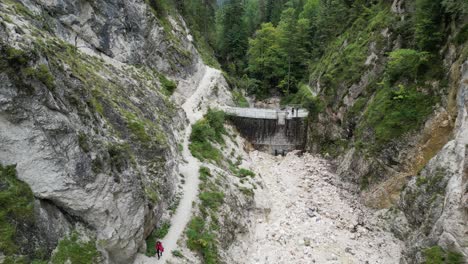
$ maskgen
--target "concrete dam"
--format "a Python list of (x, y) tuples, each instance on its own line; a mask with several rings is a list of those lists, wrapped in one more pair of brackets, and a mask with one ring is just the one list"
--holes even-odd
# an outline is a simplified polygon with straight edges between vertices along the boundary
[(308, 110), (296, 108), (288, 107), (281, 109), (243, 108), (233, 107), (225, 107), (223, 110), (241, 134), (244, 137), (252, 143), (255, 149), (267, 152), (276, 155), (284, 154), (293, 150), (303, 150), (305, 146), (307, 134), (307, 124)]

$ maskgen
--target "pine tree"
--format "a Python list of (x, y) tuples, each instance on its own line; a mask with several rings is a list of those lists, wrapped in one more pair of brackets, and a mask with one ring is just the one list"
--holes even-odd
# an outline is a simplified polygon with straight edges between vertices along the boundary
[(248, 39), (245, 24), (242, 18), (245, 12), (243, 0), (231, 0), (225, 3), (222, 14), (219, 45), (220, 54), (224, 61), (231, 71), (236, 72), (242, 67), (242, 63), (248, 46)]
[(295, 87), (294, 76), (292, 73), (294, 71), (296, 62), (300, 59), (298, 59), (297, 35), (296, 31), (297, 27), (297, 22), (295, 14), (295, 10), (292, 8), (288, 8), (282, 12), (281, 20), (278, 25), (279, 43), (282, 50), (285, 55), (285, 61), (287, 74), (284, 78), (279, 85), (285, 94), (289, 94), (293, 85)]
[(285, 55), (279, 44), (279, 37), (277, 29), (273, 25), (272, 23), (264, 23), (256, 33), (254, 38), (249, 41), (248, 59), (249, 63), (248, 70), (253, 77), (262, 81), (262, 90), (256, 93), (264, 95), (268, 93), (270, 88), (278, 86), (279, 80), (285, 76), (286, 72), (284, 68), (285, 65), (284, 60)]
[(420, 50), (432, 51), (435, 50), (442, 39), (442, 36), (440, 26), (442, 18), (442, 6), (440, 0), (416, 0), (415, 25), (415, 39), (417, 46)]

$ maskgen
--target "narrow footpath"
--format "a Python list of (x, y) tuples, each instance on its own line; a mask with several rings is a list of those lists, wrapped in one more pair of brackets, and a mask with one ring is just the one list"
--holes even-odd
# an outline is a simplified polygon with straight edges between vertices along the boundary
[(180, 173), (184, 175), (185, 183), (183, 187), (182, 196), (178, 207), (175, 213), (171, 219), (171, 225), (167, 235), (162, 240), (165, 251), (160, 260), (157, 260), (157, 257), (148, 257), (142, 254), (138, 254), (134, 264), (145, 264), (164, 263), (172, 257), (172, 251), (177, 249), (177, 242), (183, 234), (184, 230), (192, 215), (192, 203), (197, 199), (199, 180), (199, 170), (201, 163), (195, 158), (191, 154), (189, 149), (190, 137), (192, 129), (191, 125), (203, 117), (203, 112), (199, 107), (204, 97), (211, 93), (212, 87), (221, 73), (217, 70), (206, 66), (206, 70), (202, 79), (193, 93), (185, 102), (182, 107), (186, 114), (189, 123), (185, 129), (179, 143), (183, 145), (182, 155), (184, 162), (179, 168)]
[(263, 189), (257, 188), (256, 195), (257, 212), (253, 220), (253, 224), (249, 234), (244, 236), (231, 250), (230, 254), (236, 263), (251, 264), (278, 264), (343, 263), (398, 264), (402, 245), (391, 233), (383, 231), (375, 212), (365, 207), (358, 202), (358, 197), (337, 186), (340, 180), (331, 171), (327, 161), (309, 154), (301, 156), (290, 153), (285, 157), (275, 157), (265, 153), (255, 151), (250, 154), (253, 168), (263, 183)]

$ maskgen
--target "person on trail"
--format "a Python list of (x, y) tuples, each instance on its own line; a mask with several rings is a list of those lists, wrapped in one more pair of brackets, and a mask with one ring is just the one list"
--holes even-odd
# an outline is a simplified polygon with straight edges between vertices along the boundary
[(162, 254), (164, 251), (164, 247), (163, 247), (161, 242), (159, 241), (157, 241), (155, 247), (158, 258), (158, 261), (162, 255)]
[(293, 106), (292, 111), (292, 117), (294, 117), (295, 108)]

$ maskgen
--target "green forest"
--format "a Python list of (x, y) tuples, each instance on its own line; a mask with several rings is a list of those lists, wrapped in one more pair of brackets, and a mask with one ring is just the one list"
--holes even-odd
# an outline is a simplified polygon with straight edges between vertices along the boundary
[[(383, 0), (229, 0), (218, 2), (214, 0), (179, 0), (172, 8), (177, 8), (188, 24), (198, 49), (206, 63), (223, 71), (239, 106), (248, 106), (243, 95), (251, 96), (258, 101), (274, 96), (281, 97), (281, 104), (300, 105), (308, 109), (311, 117), (328, 110), (336, 113), (345, 104), (344, 98), (353, 91), (349, 88), (356, 84), (363, 89), (346, 107), (345, 114), (338, 123), (349, 137), (354, 137), (356, 142), (372, 142), (376, 148), (420, 127), (444, 97), (449, 94), (449, 80), (443, 60), (449, 46), (461, 47), (461, 57), (468, 57), (468, 49), (462, 47), (468, 38), (468, 26), (463, 20), (468, 12), (468, 2), (463, 0), (426, 0), (404, 1), (403, 11), (394, 10), (394, 1)], [(330, 138), (326, 135), (312, 135), (319, 144), (322, 152), (340, 149), (342, 139)], [(168, 1), (167, 8), (171, 7)]]
[[(367, 52), (367, 44), (371, 41), (380, 41), (373, 33), (376, 29), (387, 27), (404, 37), (404, 47), (409, 53), (422, 55), (425, 59), (416, 65), (405, 65), (413, 68), (414, 74), (425, 75), (428, 66), (439, 59), (437, 52), (444, 39), (444, 23), (447, 19), (468, 12), (468, 2), (461, 0), (416, 0), (413, 4), (414, 12), (413, 16), (402, 21), (398, 16), (390, 12), (392, 1), (344, 0), (229, 0), (218, 3), (214, 0), (177, 0), (175, 5), (187, 20), (207, 63), (222, 68), (228, 77), (230, 84), (260, 99), (273, 95), (282, 95), (287, 100), (300, 103), (304, 96), (303, 86), (308, 84), (310, 79), (320, 75), (323, 83), (329, 84), (331, 92), (339, 82), (352, 83), (367, 69), (363, 66)], [(345, 38), (350, 44), (338, 54), (331, 54), (335, 47), (342, 44)], [(467, 37), (468, 28), (465, 27), (457, 38), (458, 43), (463, 43)], [(402, 57), (408, 54), (399, 53)]]

